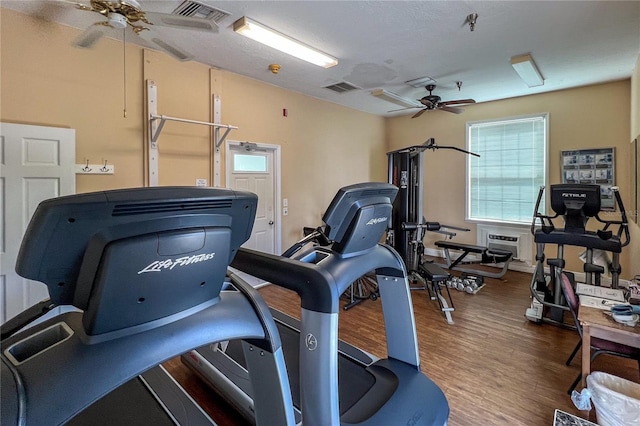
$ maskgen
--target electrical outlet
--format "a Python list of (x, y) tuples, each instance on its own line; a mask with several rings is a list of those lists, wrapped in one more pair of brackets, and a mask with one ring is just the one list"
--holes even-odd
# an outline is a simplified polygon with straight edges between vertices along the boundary
[(207, 179), (196, 179), (195, 185), (198, 187), (206, 187), (207, 185)]

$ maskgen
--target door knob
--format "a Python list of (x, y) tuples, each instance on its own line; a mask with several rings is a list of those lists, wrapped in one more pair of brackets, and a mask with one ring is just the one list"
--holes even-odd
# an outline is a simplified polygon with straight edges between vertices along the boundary
[(271, 225), (275, 224), (274, 223), (273, 219), (272, 221), (271, 219), (268, 224)]

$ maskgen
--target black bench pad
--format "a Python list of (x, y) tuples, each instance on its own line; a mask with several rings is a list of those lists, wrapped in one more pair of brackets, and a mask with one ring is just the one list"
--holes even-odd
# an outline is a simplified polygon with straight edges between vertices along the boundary
[(496, 249), (494, 248), (490, 249), (486, 247), (474, 245), (460, 243), (447, 241), (436, 241), (435, 245), (439, 247), (445, 248), (465, 251), (471, 253), (480, 253), (484, 255), (488, 256), (488, 259), (492, 259), (495, 257), (511, 257), (512, 253), (508, 250)]
[(449, 274), (443, 270), (440, 266), (432, 263), (425, 263), (420, 265), (419, 269), (426, 274), (428, 280), (433, 282), (437, 282), (446, 280), (449, 276)]
[(467, 251), (473, 253), (484, 253), (487, 249), (486, 247), (474, 245), (455, 242), (451, 241), (446, 241), (442, 240), (437, 242), (436, 240), (435, 245), (439, 247)]

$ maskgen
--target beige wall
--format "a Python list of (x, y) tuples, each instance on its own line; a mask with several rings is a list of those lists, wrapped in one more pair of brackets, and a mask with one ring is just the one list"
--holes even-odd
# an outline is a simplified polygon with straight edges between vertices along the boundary
[[(630, 96), (630, 81), (626, 80), (611, 83), (466, 106), (464, 114), (457, 115), (439, 111), (429, 112), (414, 120), (407, 116), (387, 119), (386, 131), (391, 150), (420, 143), (433, 136), (439, 145), (466, 148), (465, 130), (466, 122), (494, 119), (545, 112), (549, 112), (549, 183), (560, 183), (560, 154), (562, 150), (608, 147), (614, 147), (616, 159), (616, 181), (624, 201), (629, 200), (630, 186), (629, 138), (630, 118), (629, 110)], [(465, 155), (455, 151), (440, 150), (425, 152), (424, 213), (427, 220), (471, 228), (471, 232), (458, 234), (457, 239), (462, 242), (475, 243), (476, 235), (475, 223), (465, 223)], [(569, 268), (575, 270), (582, 269), (577, 257), (579, 249), (567, 248), (566, 256)], [(630, 250), (626, 250), (621, 257), (624, 277), (628, 277), (630, 269)], [(424, 244), (428, 246), (442, 236), (428, 234)]]
[(124, 96), (123, 44), (110, 40), (101, 40), (96, 49), (87, 50), (71, 48), (69, 43), (80, 32), (68, 27), (28, 18), (12, 11), (0, 8), (1, 57), (0, 62), (0, 120), (76, 129), (76, 159), (78, 163), (89, 161), (96, 164), (106, 160), (117, 168), (113, 176), (77, 175), (77, 190), (81, 192), (104, 189), (138, 186), (142, 184), (142, 170), (141, 143), (142, 137), (141, 50), (127, 45), (126, 89), (127, 93), (127, 117), (123, 118)]
[[(406, 117), (385, 119), (356, 111), (193, 62), (180, 63), (163, 54), (126, 44), (126, 70), (123, 66), (123, 44), (106, 38), (89, 50), (71, 48), (70, 43), (80, 30), (41, 21), (0, 7), (0, 120), (14, 122), (76, 128), (76, 162), (108, 162), (116, 166), (116, 174), (108, 176), (77, 175), (77, 192), (146, 185), (144, 82), (149, 78), (158, 84), (158, 113), (210, 122), (212, 93), (222, 98), (222, 122), (240, 127), (229, 135), (229, 139), (276, 144), (282, 146), (282, 197), (289, 199), (289, 216), (283, 218), (283, 248), (300, 238), (302, 226), (316, 226), (331, 197), (340, 186), (366, 180), (386, 181), (386, 151), (422, 142), (434, 136), (439, 144), (465, 147), (465, 122), (540, 112), (550, 112), (550, 182), (559, 182), (559, 152), (567, 148), (616, 147), (616, 177), (625, 201), (629, 198), (629, 128), (638, 127), (638, 66), (632, 80), (469, 106), (463, 116), (436, 111), (413, 120)], [(160, 136), (160, 185), (192, 185), (198, 177), (211, 180), (210, 130), (205, 127), (170, 122)], [(428, 219), (464, 226), (465, 157), (453, 150), (426, 153), (425, 213)], [(624, 276), (640, 267), (630, 265), (630, 258), (638, 259), (640, 230), (635, 226), (633, 249), (623, 256)], [(475, 239), (475, 231), (462, 237), (471, 243)], [(123, 117), (125, 88), (127, 116)], [(282, 108), (288, 109), (288, 117), (282, 117)]]
[[(637, 138), (640, 144), (640, 56), (638, 56), (632, 76), (631, 81), (631, 129), (630, 140)], [(640, 212), (635, 211), (637, 219), (636, 223), (631, 222), (630, 226), (631, 238), (631, 243), (629, 248), (631, 263), (630, 268), (631, 276), (640, 275)], [(635, 179), (634, 173), (630, 173), (630, 179)], [(640, 182), (636, 182), (636, 186), (640, 188)], [(640, 164), (636, 164), (636, 167), (640, 167)], [(640, 207), (636, 204), (636, 208)], [(634, 204), (629, 205), (634, 207)], [(633, 158), (631, 162), (633, 163)]]
[(640, 54), (637, 59), (631, 80), (631, 129), (630, 138), (632, 139), (640, 135)]
[[(229, 133), (229, 139), (275, 144), (282, 146), (282, 196), (289, 199), (289, 215), (282, 218), (283, 249), (302, 237), (302, 226), (320, 226), (322, 213), (339, 187), (362, 181), (386, 181), (386, 150), (383, 118), (349, 109), (193, 62), (178, 62), (163, 54), (131, 45), (126, 45), (126, 71), (123, 67), (123, 44), (115, 40), (103, 39), (92, 49), (75, 49), (69, 44), (81, 31), (35, 19), (0, 7), (1, 64), (0, 121), (76, 128), (76, 162), (101, 163), (104, 159), (115, 165), (116, 173), (109, 176), (77, 175), (77, 192), (141, 186), (146, 185), (145, 96), (146, 79), (155, 81), (158, 88), (158, 114), (210, 122), (212, 94), (220, 95), (222, 102), (222, 122), (240, 128)], [(194, 185), (197, 178), (211, 179), (210, 129), (205, 126), (167, 122), (159, 140), (159, 181), (161, 185)], [(125, 74), (127, 117), (123, 117)], [(288, 117), (282, 117), (282, 108), (288, 108)]]

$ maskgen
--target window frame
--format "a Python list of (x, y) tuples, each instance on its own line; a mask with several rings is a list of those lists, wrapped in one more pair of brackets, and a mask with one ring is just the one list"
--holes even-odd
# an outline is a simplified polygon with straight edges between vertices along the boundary
[[(245, 152), (235, 151), (230, 152), (232, 156), (231, 160), (232, 168), (231, 173), (236, 174), (263, 174), (270, 173), (269, 163), (268, 158), (268, 154), (263, 151), (249, 151)], [(265, 170), (240, 170), (236, 169), (236, 156), (260, 157), (265, 159)]]
[[(548, 112), (530, 114), (506, 117), (497, 119), (479, 120), (466, 123), (466, 149), (471, 152), (471, 131), (474, 126), (486, 124), (498, 124), (538, 118), (544, 119), (544, 135), (542, 164), (544, 181), (542, 186), (547, 187), (549, 183), (549, 138), (550, 116)], [(472, 157), (467, 155), (465, 169), (466, 176), (465, 199), (465, 221), (472, 223), (485, 224), (491, 224), (509, 226), (530, 226), (531, 220), (525, 221), (502, 220), (491, 218), (479, 218), (471, 217), (471, 165)], [(547, 206), (546, 199), (543, 199), (541, 203), (541, 210), (546, 211)], [(535, 201), (533, 202), (530, 218), (533, 218), (534, 214)], [(532, 189), (537, 197), (539, 187)]]

